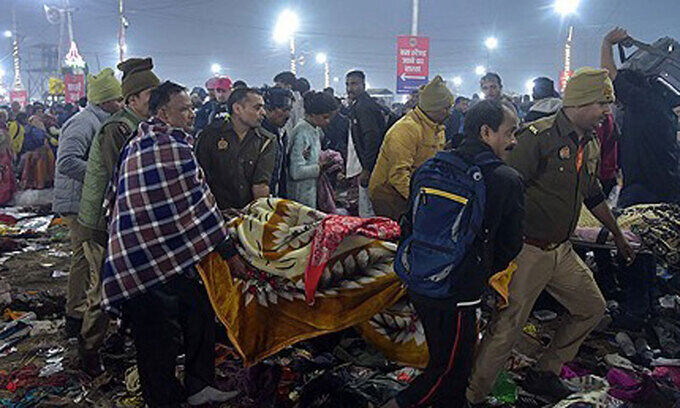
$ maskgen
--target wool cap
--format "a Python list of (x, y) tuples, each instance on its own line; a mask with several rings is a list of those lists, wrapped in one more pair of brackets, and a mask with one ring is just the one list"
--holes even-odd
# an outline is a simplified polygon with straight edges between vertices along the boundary
[(153, 63), (151, 58), (130, 58), (118, 64), (117, 68), (123, 72), (122, 83), (122, 89), (123, 95), (126, 99), (130, 96), (150, 88), (156, 88), (160, 83), (159, 78), (151, 71), (153, 68)]
[(87, 93), (88, 101), (95, 105), (114, 100), (120, 99), (122, 95), (121, 83), (114, 77), (114, 71), (110, 68), (106, 68), (96, 75), (87, 74)]
[(451, 107), (454, 101), (454, 97), (450, 90), (447, 87), (444, 80), (438, 74), (433, 80), (423, 87), (419, 94), (419, 99), (418, 106), (425, 112), (434, 112)]

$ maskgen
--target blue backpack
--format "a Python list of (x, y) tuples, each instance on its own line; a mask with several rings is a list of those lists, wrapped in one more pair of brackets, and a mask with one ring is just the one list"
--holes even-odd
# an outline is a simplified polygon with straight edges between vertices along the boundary
[(434, 298), (447, 298), (452, 296), (454, 289), (462, 278), (457, 269), (482, 229), (486, 196), (486, 190), (480, 166), (503, 163), (494, 154), (488, 151), (480, 153), (470, 164), (454, 150), (440, 152), (423, 164), (414, 174), (411, 181), (409, 201), (409, 211), (401, 219), (402, 232), (394, 263), (394, 269), (409, 290), (421, 295)]

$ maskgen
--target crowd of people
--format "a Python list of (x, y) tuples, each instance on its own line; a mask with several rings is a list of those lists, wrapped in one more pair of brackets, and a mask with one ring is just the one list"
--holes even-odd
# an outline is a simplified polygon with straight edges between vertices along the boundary
[[(195, 267), (210, 252), (218, 252), (234, 272), (249, 268), (227, 230), (225, 215), (263, 197), (285, 198), (325, 212), (357, 217), (384, 217), (400, 222), (403, 231), (394, 268), (404, 282), (424, 328), (430, 357), (426, 370), (385, 407), (440, 406), (482, 406), (540, 294), (546, 291), (567, 309), (568, 317), (523, 385), (530, 391), (562, 398), (569, 393), (558, 377), (562, 364), (575, 358), (580, 346), (605, 313), (605, 299), (625, 290), (620, 326), (641, 324), (649, 315), (656, 262), (650, 254), (636, 256), (610, 209), (649, 203), (680, 203), (680, 151), (678, 139), (677, 95), (637, 71), (616, 67), (611, 48), (629, 37), (625, 30), (616, 28), (603, 39), (600, 68), (578, 69), (560, 94), (549, 77), (535, 78), (532, 98), (508, 97), (499, 74), (490, 72), (480, 79), (480, 97), (455, 96), (438, 75), (402, 105), (384, 106), (366, 92), (366, 73), (356, 70), (346, 73), (346, 98), (336, 97), (334, 89), (312, 90), (308, 81), (285, 71), (273, 77), (271, 86), (254, 88), (226, 77), (214, 77), (192, 90), (154, 75), (152, 59), (131, 58), (119, 64), (120, 82), (110, 67), (87, 77), (87, 101), (80, 106), (53, 104), (48, 110), (42, 103), (0, 109), (0, 204), (8, 203), (16, 190), (54, 187), (53, 209), (69, 228), (73, 253), (67, 291), (66, 336), (78, 339), (81, 368), (92, 377), (104, 372), (99, 353), (112, 318), (120, 318), (132, 332), (144, 401), (151, 407), (189, 405), (226, 401), (235, 394), (214, 388), (214, 313)], [(570, 242), (583, 206), (611, 232), (621, 260), (615, 263), (610, 251), (596, 251), (599, 274), (594, 276)], [(488, 276), (510, 270), (508, 306), (494, 314), (477, 350), (477, 310)], [(182, 385), (175, 376), (176, 355), (185, 354), (186, 377)], [(341, 189), (356, 190), (357, 201), (338, 202)], [(463, 186), (478, 194), (466, 199)]]

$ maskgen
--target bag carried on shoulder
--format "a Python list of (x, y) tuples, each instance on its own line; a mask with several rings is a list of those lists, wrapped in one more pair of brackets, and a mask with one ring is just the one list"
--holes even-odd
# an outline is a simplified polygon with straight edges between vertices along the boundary
[(486, 190), (480, 166), (501, 161), (491, 152), (480, 153), (470, 164), (454, 150), (440, 152), (423, 164), (415, 173), (411, 181), (409, 201), (409, 211), (401, 219), (402, 233), (394, 263), (395, 272), (407, 286), (409, 290), (421, 295), (436, 298), (446, 298), (452, 296), (452, 291), (462, 277), (457, 272), (457, 268), (465, 257), (482, 229), (486, 197)]

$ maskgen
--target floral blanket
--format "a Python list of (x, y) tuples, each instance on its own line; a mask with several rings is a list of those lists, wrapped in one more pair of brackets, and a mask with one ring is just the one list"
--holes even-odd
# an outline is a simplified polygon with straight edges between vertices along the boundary
[[(355, 326), (369, 342), (389, 358), (404, 364), (422, 367), (427, 363), (427, 352), (422, 326), (417, 320), (412, 306), (406, 301), (405, 290), (391, 268), (397, 245), (375, 237), (393, 237), (391, 221), (375, 219), (368, 223), (359, 223), (352, 217), (330, 216), (291, 201), (276, 199), (261, 199), (254, 202), (229, 222), (230, 235), (236, 239), (239, 251), (253, 268), (243, 276), (233, 275), (225, 261), (215, 252), (201, 262), (198, 268), (218, 317), (227, 328), (230, 339), (247, 364), (253, 364), (299, 341)], [(308, 302), (309, 288), (306, 278), (311, 258), (315, 266), (322, 265), (320, 275), (314, 274), (313, 302)], [(329, 239), (333, 229), (337, 232), (336, 239)]]

